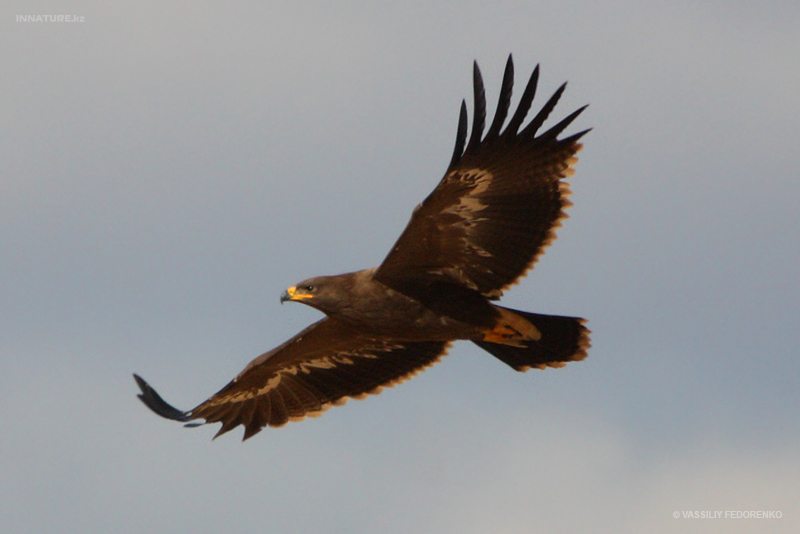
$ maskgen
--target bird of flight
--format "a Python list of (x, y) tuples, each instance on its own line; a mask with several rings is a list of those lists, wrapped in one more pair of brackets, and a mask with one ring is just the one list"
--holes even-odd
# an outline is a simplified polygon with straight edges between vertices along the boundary
[(137, 396), (156, 414), (192, 425), (221, 422), (217, 437), (242, 424), (246, 440), (268, 425), (276, 427), (309, 416), (317, 416), (332, 405), (342, 404), (349, 398), (362, 398), (408, 379), (442, 359), (455, 339), (471, 341), (517, 371), (561, 366), (585, 359), (590, 342), (584, 319), (513, 310), (494, 304), (505, 289), (519, 281), (552, 241), (568, 206), (569, 186), (562, 180), (573, 175), (581, 138), (588, 130), (557, 138), (587, 106), (580, 108), (542, 133), (537, 133), (558, 102), (567, 84), (562, 85), (528, 124), (523, 125), (536, 91), (540, 67), (535, 68), (513, 115), (503, 130), (509, 110), (513, 83), (513, 60), (508, 57), (495, 116), (485, 136), (486, 104), (482, 77), (476, 62), (473, 71), (475, 117), (467, 140), (467, 110), (462, 100), (454, 153), (444, 176), (432, 193), (414, 209), (409, 223), (380, 266), (342, 275), (311, 278), (286, 289), (279, 300), (300, 302), (322, 311), (327, 316), (276, 348), (254, 359), (228, 385), (193, 409), (183, 412), (166, 403), (143, 378), (133, 375), (142, 393)]

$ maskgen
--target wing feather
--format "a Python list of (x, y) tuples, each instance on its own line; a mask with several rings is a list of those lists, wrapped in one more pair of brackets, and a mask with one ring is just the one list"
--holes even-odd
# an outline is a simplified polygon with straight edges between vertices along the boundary
[(477, 62), (474, 62), (473, 71), (474, 97), (474, 107), (475, 117), (473, 121), (472, 130), (466, 150), (469, 151), (473, 150), (481, 143), (481, 139), (485, 125), (486, 113), (486, 103), (484, 86), (481, 73), (479, 68)]
[(169, 405), (141, 378), (134, 375), (142, 392), (139, 396), (146, 405), (159, 415), (184, 422), (197, 420), (222, 424), (215, 438), (241, 425), (245, 428), (244, 439), (250, 438), (267, 425), (275, 427), (310, 416), (317, 416), (332, 405), (342, 404), (349, 398), (362, 398), (403, 381), (437, 362), (447, 351), (449, 342), (402, 342), (372, 337), (338, 320), (326, 317), (275, 349), (255, 359), (233, 380), (213, 396), (193, 409), (183, 412)]
[(497, 107), (493, 121), (485, 138), (484, 142), (492, 141), (497, 138), (506, 119), (510, 108), (510, 103), (513, 87), (514, 73), (513, 62), (511, 56), (509, 56), (505, 69)]
[(563, 83), (550, 98), (548, 101), (531, 121), (523, 130), (519, 135), (528, 138), (533, 138), (539, 129), (549, 116), (557, 104), (566, 88), (567, 84)]
[(457, 129), (457, 135), (453, 153), (449, 167), (453, 167), (460, 159), (463, 153), (466, 141), (467, 129), (467, 110), (465, 101), (462, 100), (459, 116), (459, 121)]
[[(536, 89), (538, 84), (539, 72), (539, 65), (537, 65), (532, 73), (521, 98), (516, 111), (505, 130), (503, 136), (508, 138), (516, 136), (531, 106), (536, 93)], [(511, 55), (508, 61), (512, 61)]]
[(572, 113), (542, 134), (536, 134), (554, 109), (565, 89), (564, 83), (522, 131), (518, 133), (535, 95), (540, 67), (534, 70), (522, 96), (518, 107), (503, 134), (498, 134), (508, 113), (513, 81), (513, 61), (509, 55), (495, 117), (485, 139), (480, 139), (485, 120), (485, 95), (480, 71), (475, 64), (474, 79), (476, 115), (470, 139), (462, 155), (458, 153), (466, 135), (466, 117), (462, 106), (455, 152), (447, 172), (436, 188), (415, 210), (406, 228), (375, 274), (376, 279), (399, 291), (405, 291), (410, 285), (454, 283), (476, 291), (490, 298), (498, 298), (504, 289), (518, 281), (552, 241), (568, 206), (569, 186), (562, 180), (572, 175), (577, 153), (582, 146), (578, 141), (589, 129), (559, 140), (557, 136), (581, 114), (585, 106)]

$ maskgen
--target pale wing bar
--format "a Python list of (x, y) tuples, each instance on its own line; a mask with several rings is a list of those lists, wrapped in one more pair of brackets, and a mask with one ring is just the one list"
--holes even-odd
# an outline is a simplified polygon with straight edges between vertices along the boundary
[(339, 321), (327, 317), (308, 328), (276, 349), (257, 358), (237, 377), (209, 399), (190, 411), (184, 412), (170, 405), (141, 377), (133, 375), (142, 392), (138, 397), (156, 414), (169, 419), (185, 422), (201, 419), (206, 423), (223, 423), (216, 437), (240, 425), (245, 427), (244, 439), (248, 439), (267, 425), (277, 427), (289, 422), (319, 415), (332, 405), (342, 404), (348, 398), (362, 398), (410, 378), (438, 361), (447, 351), (449, 342), (402, 342), (370, 338), (354, 331)]

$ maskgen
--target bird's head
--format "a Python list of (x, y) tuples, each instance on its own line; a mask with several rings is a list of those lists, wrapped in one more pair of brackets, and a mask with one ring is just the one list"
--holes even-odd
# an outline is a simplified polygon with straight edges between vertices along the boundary
[(324, 276), (312, 278), (300, 282), (284, 291), (280, 298), (281, 302), (294, 301), (302, 303), (317, 309), (329, 315), (337, 315), (352, 307), (353, 291), (356, 276), (360, 273), (347, 273), (334, 276)]
[(319, 282), (315, 279), (308, 279), (286, 289), (282, 294), (280, 298), (281, 303), (288, 301), (298, 301), (302, 302), (314, 298), (317, 292), (320, 288)]
[(333, 310), (341, 299), (339, 284), (337, 282), (337, 277), (315, 277), (300, 282), (295, 285), (290, 287), (283, 292), (280, 298), (281, 303), (288, 301), (293, 301), (302, 303), (318, 309), (326, 313)]

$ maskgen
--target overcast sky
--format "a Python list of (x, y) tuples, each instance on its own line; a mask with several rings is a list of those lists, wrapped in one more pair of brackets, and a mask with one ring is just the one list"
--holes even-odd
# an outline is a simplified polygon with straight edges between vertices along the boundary
[[(800, 5), (795, 0), (674, 2), (372, 2), (369, 8), (354, 2), (179, 2), (150, 7), (137, 2), (8, 2), (0, 12), (0, 409), (0, 522), (3, 532), (284, 532), (289, 533), (800, 532), (800, 313), (800, 173), (797, 162), (800, 135)], [(568, 133), (590, 127), (574, 178), (571, 215), (534, 271), (502, 302), (525, 310), (586, 317), (593, 332), (589, 358), (562, 369), (517, 373), (469, 343), (457, 343), (440, 364), (397, 388), (241, 442), (241, 428), (212, 442), (217, 425), (191, 430), (153, 415), (137, 399), (131, 372), (140, 373), (176, 406), (189, 409), (223, 386), (254, 357), (279, 344), (320, 316), (309, 307), (278, 304), (281, 291), (303, 278), (377, 266), (403, 228), (413, 208), (438, 182), (451, 156), (461, 98), (471, 101), (472, 60), (480, 62), (492, 114), (508, 53), (517, 63), (516, 101), (532, 68), (542, 65), (538, 106), (566, 79), (570, 84), (552, 119), (591, 104)], [(673, 512), (779, 510), (781, 519), (674, 519)], [(20, 22), (17, 15), (73, 15), (76, 22)]]

